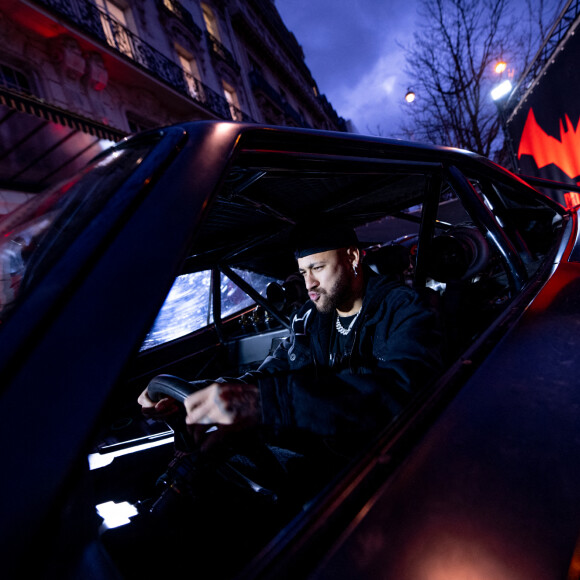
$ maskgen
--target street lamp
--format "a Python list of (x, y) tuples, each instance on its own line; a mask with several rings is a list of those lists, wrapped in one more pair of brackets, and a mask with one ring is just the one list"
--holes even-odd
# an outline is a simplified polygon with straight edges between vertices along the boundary
[(507, 127), (507, 121), (504, 106), (512, 92), (512, 83), (507, 79), (506, 79), (492, 89), (491, 94), (492, 99), (496, 105), (504, 135), (504, 139), (506, 140), (512, 161), (514, 172), (518, 169), (517, 159), (512, 140)]
[(505, 61), (501, 60), (496, 63), (494, 70), (497, 74), (501, 74), (505, 71), (507, 67), (507, 63)]
[(511, 92), (512, 88), (511, 82), (507, 79), (506, 79), (494, 88), (491, 92), (491, 96), (493, 100), (497, 102), (500, 99)]
[(407, 103), (411, 103), (415, 100), (416, 96), (414, 91), (410, 88), (408, 88), (407, 92), (405, 95), (405, 100)]

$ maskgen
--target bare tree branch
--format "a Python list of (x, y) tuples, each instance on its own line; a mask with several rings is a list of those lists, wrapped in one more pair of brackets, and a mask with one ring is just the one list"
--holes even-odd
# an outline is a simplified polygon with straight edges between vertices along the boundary
[(489, 157), (499, 157), (502, 150), (501, 127), (497, 110), (490, 96), (491, 88), (500, 81), (492, 66), (501, 58), (510, 63), (505, 76), (512, 76), (524, 71), (532, 54), (537, 48), (548, 28), (545, 24), (546, 17), (551, 22), (557, 13), (552, 2), (548, 11), (547, 0), (526, 0), (528, 10), (522, 15), (521, 2), (516, 6), (512, 0), (421, 0), (419, 13), (422, 22), (411, 47), (406, 47), (407, 61), (406, 72), (417, 97), (413, 103), (405, 107), (409, 117), (403, 128), (403, 134), (412, 139), (465, 148)]

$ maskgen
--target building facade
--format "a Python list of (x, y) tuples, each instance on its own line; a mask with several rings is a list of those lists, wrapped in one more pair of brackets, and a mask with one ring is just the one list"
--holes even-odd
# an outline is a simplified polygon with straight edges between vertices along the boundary
[(345, 131), (346, 125), (319, 90), (304, 60), (303, 51), (292, 33), (287, 30), (272, 0), (4, 0), (0, 6), (0, 205), (0, 213), (4, 213), (27, 194), (32, 194), (75, 172), (102, 149), (134, 132), (183, 121), (218, 119)]

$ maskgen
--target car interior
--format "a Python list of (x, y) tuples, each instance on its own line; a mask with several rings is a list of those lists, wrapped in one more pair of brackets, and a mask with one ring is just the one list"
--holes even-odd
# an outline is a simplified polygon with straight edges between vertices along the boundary
[[(167, 491), (180, 489), (168, 468), (176, 458), (174, 442), (182, 440), (182, 423), (146, 420), (136, 399), (147, 386), (180, 399), (196, 380), (202, 384), (220, 377), (238, 377), (254, 369), (288, 336), (292, 315), (308, 298), (288, 242), (297, 222), (341, 221), (356, 229), (365, 267), (415, 289), (438, 315), (442, 328), (446, 370), (377, 436), (377, 442), (396, 441), (403, 432), (416, 430), (418, 411), (428, 407), (430, 392), (451, 393), (492, 349), (518, 311), (517, 302), (527, 305), (557, 260), (570, 215), (552, 200), (539, 198), (525, 182), (478, 158), (403, 146), (368, 147), (363, 141), (327, 139), (322, 147), (290, 132), (282, 135), (248, 131), (237, 141), (228, 165), (194, 225), (188, 245), (176, 235), (175, 247), (185, 247), (180, 271), (168, 268), (158, 280), (155, 304), (143, 291), (139, 305), (150, 303), (148, 322), (166, 287), (167, 297), (146, 333), (134, 328), (118, 361), (127, 363), (115, 387), (116, 369), (103, 389), (107, 400), (87, 448), (89, 500), (96, 533), (104, 538), (118, 530), (130, 531), (141, 515), (150, 513)], [(74, 179), (37, 197), (0, 221), (0, 324), (7, 322), (26, 296), (33, 296), (39, 282), (52, 274), (71, 241), (83, 236), (86, 252), (73, 264), (69, 279), (92, 267), (91, 261), (101, 249), (90, 231), (124, 233), (125, 220), (149, 193), (156, 194), (156, 176), (170, 174), (185, 136), (181, 130), (164, 139), (160, 133), (139, 137), (100, 157)], [(269, 496), (270, 488), (231, 465), (225, 477), (251, 496)], [(299, 505), (300, 518), (309, 518), (326, 496), (320, 494)], [(278, 529), (276, 542), (297, 530), (288, 518)], [(68, 296), (60, 280), (49, 289), (64, 302)], [(194, 178), (183, 187), (193, 197), (198, 195)], [(340, 488), (343, 482), (334, 478), (323, 493)], [(79, 404), (84, 404), (85, 391), (79, 389)], [(159, 263), (168, 258), (159, 250)], [(153, 180), (147, 160), (152, 158)], [(133, 343), (133, 357), (125, 359)], [(264, 546), (275, 534), (262, 538)], [(135, 307), (135, 320), (143, 315)], [(125, 255), (118, 268), (127, 266)]]
[(107, 408), (89, 458), (96, 504), (104, 520), (105, 506), (128, 509), (133, 514), (157, 493), (156, 480), (173, 457), (173, 429), (164, 423), (144, 419), (136, 402), (137, 395), (158, 375), (169, 375), (187, 381), (239, 376), (258, 365), (287, 336), (292, 312), (308, 298), (291, 252), (288, 248), (288, 237), (295, 223), (302, 219), (340, 219), (355, 227), (369, 268), (418, 290), (440, 315), (445, 333), (447, 363), (451, 365), (497, 320), (556, 246), (562, 223), (562, 212), (529, 196), (524, 182), (520, 187), (473, 172), (461, 173), (431, 162), (339, 161), (314, 156), (301, 159), (271, 153), (259, 155), (249, 149), (247, 154), (241, 153), (234, 161), (195, 238), (192, 249), (156, 321)]

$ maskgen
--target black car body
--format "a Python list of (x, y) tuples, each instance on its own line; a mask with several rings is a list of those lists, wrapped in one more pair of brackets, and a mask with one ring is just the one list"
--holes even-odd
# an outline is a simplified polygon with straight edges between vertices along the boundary
[[(135, 398), (153, 377), (163, 372), (188, 379), (239, 373), (256, 365), (287, 330), (289, 313), (279, 289), (296, 268), (286, 243), (293, 224), (306, 216), (337, 216), (356, 227), (370, 264), (431, 295), (445, 322), (448, 346), (446, 371), (367, 447), (357, 460), (240, 571), (240, 577), (312, 578), (577, 578), (580, 519), (580, 451), (578, 353), (580, 314), (580, 274), (577, 213), (557, 205), (518, 177), (487, 160), (464, 151), (351, 135), (226, 123), (198, 123), (138, 135), (99, 157), (86, 171), (3, 219), (0, 224), (2, 269), (0, 360), (2, 424), (2, 565), (8, 577), (114, 577), (115, 571), (98, 556), (100, 523), (94, 506), (107, 500), (135, 502), (167, 462), (171, 445), (158, 445), (140, 453), (121, 453), (106, 466), (89, 471), (87, 457), (105, 456), (171, 437), (171, 432), (142, 420)], [(176, 276), (206, 271), (205, 323), (180, 337), (152, 341), (152, 327)], [(278, 294), (259, 295), (246, 271), (278, 282)], [(240, 288), (251, 300), (225, 314), (223, 289), (236, 304)]]

